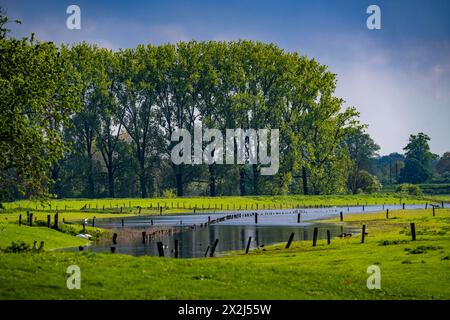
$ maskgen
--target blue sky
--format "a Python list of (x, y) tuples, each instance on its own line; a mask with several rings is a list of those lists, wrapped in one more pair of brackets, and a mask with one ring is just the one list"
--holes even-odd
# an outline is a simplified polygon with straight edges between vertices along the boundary
[[(399, 151), (406, 145), (409, 134), (422, 131), (430, 135), (432, 151), (439, 154), (450, 150), (450, 0), (408, 1), (349, 0), (283, 1), (244, 0), (218, 1), (49, 1), (0, 0), (0, 5), (6, 8), (10, 18), (22, 20), (22, 25), (12, 27), (16, 36), (25, 36), (34, 31), (38, 39), (54, 41), (58, 43), (75, 43), (83, 40), (113, 49), (136, 46), (141, 43), (160, 43), (194, 39), (199, 40), (221, 40), (250, 39), (276, 43), (287, 51), (296, 51), (329, 66), (330, 70), (338, 75), (337, 95), (345, 99), (348, 105), (357, 107), (361, 114), (361, 120), (369, 125), (368, 131), (380, 146), (382, 154)], [(67, 18), (66, 9), (69, 4), (77, 4), (81, 7), (82, 30), (68, 30), (65, 23)], [(366, 25), (366, 9), (371, 3), (381, 7), (381, 30), (367, 30)]]

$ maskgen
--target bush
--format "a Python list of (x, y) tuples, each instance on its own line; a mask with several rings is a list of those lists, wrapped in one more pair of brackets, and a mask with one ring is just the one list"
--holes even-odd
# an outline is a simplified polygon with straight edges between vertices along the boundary
[(417, 185), (405, 183), (397, 186), (396, 191), (396, 192), (400, 193), (405, 194), (416, 196), (420, 196), (423, 194), (421, 188)]
[(164, 191), (163, 189), (162, 196), (164, 198), (176, 198), (176, 194), (174, 193), (172, 189), (165, 189)]
[(13, 241), (10, 246), (7, 247), (4, 251), (8, 253), (17, 253), (26, 252), (31, 250), (29, 245), (22, 241), (18, 242), (15, 242)]

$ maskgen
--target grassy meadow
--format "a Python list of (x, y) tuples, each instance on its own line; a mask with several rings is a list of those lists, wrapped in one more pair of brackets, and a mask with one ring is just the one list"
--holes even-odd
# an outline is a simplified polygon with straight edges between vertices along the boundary
[[(326, 221), (360, 227), (365, 223), (367, 235), (363, 244), (360, 235), (332, 239), (329, 246), (325, 240), (319, 240), (316, 248), (308, 241), (294, 241), (289, 249), (284, 249), (285, 243), (253, 250), (247, 256), (242, 252), (233, 252), (228, 255), (214, 258), (176, 259), (145, 256), (139, 257), (106, 253), (46, 251), (42, 253), (0, 253), (0, 299), (450, 299), (450, 231), (450, 209), (437, 209), (434, 217), (431, 209), (391, 211), (387, 220), (384, 212), (346, 215), (343, 223), (333, 219)], [(66, 288), (66, 267), (76, 264), (81, 267), (81, 290), (70, 290)], [(369, 290), (366, 285), (368, 276), (367, 269), (370, 265), (378, 265), (381, 270), (381, 290)], [(62, 244), (67, 235), (53, 230), (38, 230), (45, 227), (32, 227), (33, 232), (48, 232), (49, 250)], [(2, 221), (0, 228), (9, 225), (1, 233), (6, 231), (9, 239), (14, 230), (19, 228), (16, 223)], [(416, 224), (417, 241), (412, 241), (409, 226), (412, 221)]]

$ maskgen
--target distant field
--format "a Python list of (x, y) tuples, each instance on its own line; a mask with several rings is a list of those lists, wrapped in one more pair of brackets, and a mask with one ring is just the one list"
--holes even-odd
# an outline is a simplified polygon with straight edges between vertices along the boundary
[(44, 202), (26, 200), (4, 203), (5, 210), (0, 210), (0, 219), (8, 219), (15, 222), (21, 213), (24, 217), (27, 211), (32, 212), (37, 220), (46, 221), (48, 213), (52, 218), (57, 211), (60, 218), (68, 221), (97, 218), (108, 218), (135, 215), (140, 214), (144, 215), (186, 213), (206, 211), (250, 210), (259, 209), (285, 209), (303, 207), (338, 206), (352, 206), (394, 204), (423, 204), (427, 202), (436, 203), (443, 201), (450, 202), (450, 196), (446, 195), (421, 197), (403, 196), (396, 194), (379, 194), (363, 195), (345, 195), (311, 196), (296, 195), (292, 196), (254, 196), (242, 197), (238, 196), (222, 197), (163, 198), (154, 198), (142, 199), (138, 198), (116, 199), (70, 199), (52, 200)]
[(178, 198), (154, 198), (142, 199), (138, 198), (112, 199), (74, 199), (52, 200), (45, 202), (26, 200), (11, 202), (3, 204), (7, 210), (21, 209), (40, 210), (76, 210), (120, 212), (121, 208), (125, 211), (135, 210), (139, 207), (156, 210), (161, 206), (165, 210), (174, 209), (181, 210), (185, 209), (210, 210), (214, 209), (223, 210), (289, 208), (315, 206), (335, 206), (383, 204), (399, 204), (404, 202), (408, 204), (421, 203), (426, 203), (425, 199), (421, 197), (405, 196), (394, 194), (379, 194), (363, 195), (345, 195), (311, 196), (296, 195), (290, 196), (256, 196), (202, 197)]

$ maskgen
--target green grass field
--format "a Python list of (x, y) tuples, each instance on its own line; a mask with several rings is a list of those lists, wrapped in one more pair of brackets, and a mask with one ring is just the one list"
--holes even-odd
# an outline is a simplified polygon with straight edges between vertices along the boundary
[[(125, 214), (160, 214), (159, 208), (163, 207), (163, 213), (179, 213), (184, 212), (191, 213), (195, 207), (196, 211), (207, 210), (230, 210), (273, 209), (322, 206), (341, 206), (395, 204), (413, 204), (424, 203), (428, 201), (450, 201), (448, 197), (443, 196), (426, 199), (422, 197), (404, 196), (394, 194), (350, 195), (308, 196), (299, 195), (287, 196), (255, 196), (241, 197), (237, 196), (223, 197), (202, 197), (180, 198), (118, 199), (84, 199), (52, 200), (45, 202), (26, 200), (4, 203), (4, 213), (13, 213), (30, 211), (37, 212), (53, 212), (57, 211), (61, 213), (70, 212), (71, 219), (81, 219), (85, 217), (92, 217), (95, 213), (110, 214)], [(0, 218), (3, 216), (0, 209)], [(102, 217), (111, 217), (107, 215)], [(78, 217), (75, 213), (79, 213)]]
[[(241, 252), (236, 252), (224, 257), (192, 259), (176, 259), (152, 257), (136, 257), (105, 253), (97, 254), (86, 252), (62, 252), (48, 251), (40, 254), (24, 253), (0, 253), (0, 299), (450, 299), (450, 209), (437, 209), (435, 218), (429, 210), (392, 211), (387, 221), (384, 213), (345, 215), (344, 223), (359, 227), (365, 223), (368, 235), (363, 245), (360, 236), (332, 239), (331, 246), (321, 239), (315, 248), (308, 242), (294, 242), (290, 249), (284, 249), (284, 244), (267, 247), (265, 251), (257, 249), (246, 255)], [(81, 269), (81, 290), (66, 289), (66, 268), (71, 265), (78, 265)], [(381, 269), (381, 290), (369, 290), (366, 285), (368, 276), (367, 269), (370, 265), (378, 265)], [(417, 240), (412, 242), (409, 227), (410, 222), (416, 222)]]

